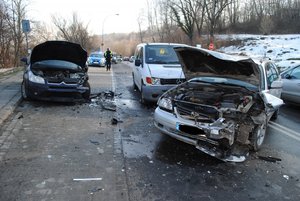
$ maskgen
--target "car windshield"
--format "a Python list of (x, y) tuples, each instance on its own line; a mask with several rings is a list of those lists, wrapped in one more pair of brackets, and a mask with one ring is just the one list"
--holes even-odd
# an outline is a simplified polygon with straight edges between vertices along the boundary
[(151, 64), (179, 64), (179, 61), (177, 56), (173, 48), (175, 46), (169, 45), (147, 45), (145, 50), (146, 54), (146, 63)]
[(90, 57), (101, 58), (104, 56), (101, 54), (91, 54)]
[(248, 89), (252, 91), (258, 91), (258, 87), (247, 82), (246, 82), (239, 80), (227, 78), (213, 77), (198, 77), (190, 80), (190, 82), (201, 82), (220, 85), (225, 85), (240, 86)]

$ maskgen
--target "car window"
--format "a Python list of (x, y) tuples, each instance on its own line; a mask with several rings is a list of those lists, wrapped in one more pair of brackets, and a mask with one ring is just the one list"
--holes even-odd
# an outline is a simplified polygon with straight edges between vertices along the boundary
[(135, 59), (139, 59), (139, 60), (143, 61), (143, 47), (139, 47), (139, 49), (138, 47), (135, 53)]
[(272, 82), (278, 79), (279, 78), (279, 74), (275, 65), (271, 63), (267, 63), (269, 64), (266, 64), (266, 68), (267, 82), (269, 87), (271, 86)]
[(300, 79), (300, 66), (295, 68), (294, 68), (291, 73), (292, 74), (290, 74), (292, 79)]
[(147, 45), (145, 50), (146, 58), (146, 63), (153, 64), (179, 64), (179, 61), (177, 56), (173, 48), (175, 46), (167, 45)]
[(91, 54), (90, 57), (102, 58), (104, 56), (101, 54)]

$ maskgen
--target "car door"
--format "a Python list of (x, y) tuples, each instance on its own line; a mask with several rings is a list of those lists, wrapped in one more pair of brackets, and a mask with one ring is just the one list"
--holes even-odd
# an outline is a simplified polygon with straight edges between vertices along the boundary
[(268, 63), (266, 63), (265, 70), (266, 70), (267, 82), (268, 89), (270, 94), (279, 98), (281, 97), (282, 87), (283, 83), (280, 76), (278, 71), (276, 65), (270, 62)]
[(282, 95), (284, 99), (288, 100), (293, 102), (300, 103), (300, 66), (298, 66), (293, 69), (283, 77), (283, 90)]
[(134, 69), (134, 79), (135, 83), (141, 92), (142, 81), (141, 81), (143, 77), (142, 78), (143, 74), (143, 49), (145, 49), (141, 46), (142, 47), (138, 47), (135, 54)]

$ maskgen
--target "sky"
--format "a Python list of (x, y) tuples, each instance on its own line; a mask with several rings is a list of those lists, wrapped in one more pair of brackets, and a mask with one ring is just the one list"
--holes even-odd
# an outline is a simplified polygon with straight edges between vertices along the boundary
[(80, 20), (84, 22), (84, 24), (88, 24), (89, 31), (91, 35), (96, 34), (101, 35), (103, 31), (104, 34), (111, 33), (124, 33), (137, 32), (138, 28), (137, 19), (139, 15), (147, 7), (146, 0), (27, 0), (30, 2), (28, 8), (28, 16), (31, 20), (44, 22), (49, 25), (53, 24), (51, 20), (52, 15), (66, 19), (71, 19), (73, 11), (77, 13)]

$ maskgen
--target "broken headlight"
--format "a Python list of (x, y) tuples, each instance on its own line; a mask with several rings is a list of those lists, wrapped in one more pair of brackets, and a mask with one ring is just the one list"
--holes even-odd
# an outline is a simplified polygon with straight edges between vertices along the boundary
[(41, 77), (36, 75), (31, 71), (28, 71), (28, 77), (29, 81), (36, 83), (43, 84), (45, 84), (45, 80)]
[(172, 100), (170, 98), (164, 97), (162, 98), (160, 98), (158, 102), (158, 106), (162, 109), (169, 111), (173, 111), (173, 107)]

